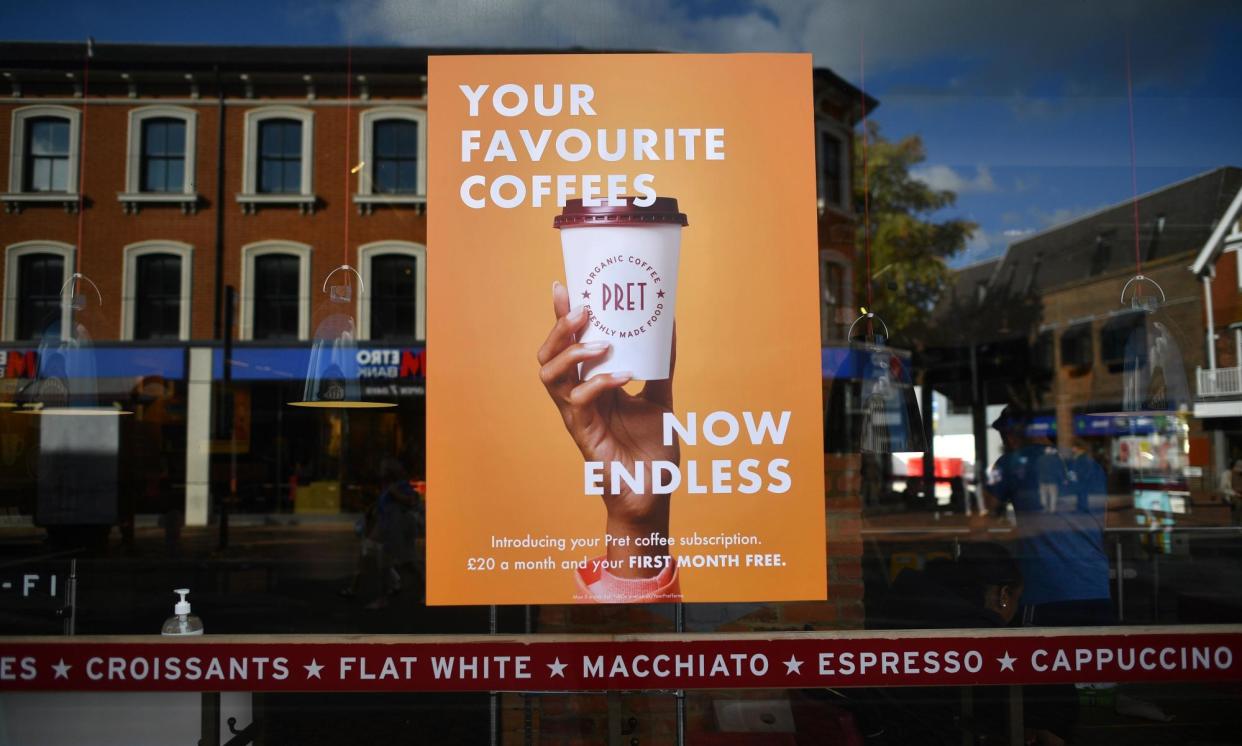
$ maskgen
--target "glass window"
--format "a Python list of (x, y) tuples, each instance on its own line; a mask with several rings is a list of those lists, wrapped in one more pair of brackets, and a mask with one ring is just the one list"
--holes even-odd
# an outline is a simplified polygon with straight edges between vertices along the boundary
[(828, 205), (844, 206), (844, 187), (842, 153), (843, 147), (842, 140), (835, 135), (825, 130), (820, 131), (820, 159), (822, 171), (822, 197)]
[(173, 340), (180, 338), (181, 300), (181, 257), (174, 254), (147, 254), (138, 258), (135, 267), (134, 338), (140, 340)]
[(16, 326), (16, 338), (22, 340), (33, 340), (39, 338), (44, 330), (52, 323), (60, 319), (60, 292), (64, 282), (64, 259), (59, 255), (38, 253), (21, 256), (18, 265), (18, 296)]
[(373, 178), (372, 191), (376, 193), (397, 194), (414, 194), (417, 190), (417, 170), (418, 128), (416, 122), (400, 119), (379, 120), (374, 125), (373, 155)]
[(302, 124), (296, 120), (286, 119), (271, 119), (258, 123), (259, 143), (257, 184), (259, 193), (289, 194), (301, 192), (302, 154)]
[(34, 192), (68, 192), (71, 144), (70, 139), (70, 123), (68, 119), (57, 117), (39, 117), (27, 120), (25, 138), (26, 147), (25, 158), (24, 190)]
[(141, 175), (140, 190), (144, 192), (180, 192), (184, 189), (186, 128), (184, 120), (169, 118), (157, 118), (144, 121), (142, 125)]
[(821, 330), (823, 343), (827, 344), (833, 341), (839, 341), (844, 333), (841, 327), (841, 310), (844, 306), (845, 280), (845, 268), (836, 261), (824, 259), (821, 263), (822, 299), (821, 308)]
[(387, 254), (374, 257), (371, 261), (372, 288), (370, 298), (370, 339), (380, 341), (410, 340), (416, 336), (417, 269), (417, 257), (403, 254)]
[(1101, 355), (1102, 361), (1109, 371), (1115, 373), (1123, 369), (1128, 344), (1131, 348), (1131, 354), (1140, 354), (1146, 345), (1141, 337), (1135, 339), (1134, 344), (1130, 344), (1133, 335), (1144, 330), (1145, 314), (1141, 312), (1131, 312), (1114, 318), (1105, 323), (1100, 332)]
[(300, 258), (294, 255), (282, 254), (267, 254), (255, 258), (253, 265), (254, 270), (252, 338), (258, 340), (296, 340), (299, 335), (300, 309)]
[(1092, 366), (1094, 352), (1093, 347), (1092, 328), (1090, 323), (1082, 323), (1071, 327), (1062, 334), (1060, 343), (1061, 349), (1061, 362), (1063, 366), (1076, 370), (1084, 371), (1089, 370)]

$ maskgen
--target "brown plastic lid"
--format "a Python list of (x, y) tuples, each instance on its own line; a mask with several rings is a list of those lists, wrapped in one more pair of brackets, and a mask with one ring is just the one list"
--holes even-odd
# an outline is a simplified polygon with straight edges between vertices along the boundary
[(634, 205), (635, 197), (628, 196), (623, 198), (626, 204), (620, 206), (609, 206), (606, 198), (601, 198), (599, 206), (584, 206), (582, 199), (572, 199), (567, 201), (562, 213), (554, 218), (553, 227), (558, 229), (563, 228), (600, 226), (671, 224), (683, 226), (688, 225), (687, 215), (678, 211), (677, 199), (669, 197), (657, 197), (651, 205), (645, 207)]

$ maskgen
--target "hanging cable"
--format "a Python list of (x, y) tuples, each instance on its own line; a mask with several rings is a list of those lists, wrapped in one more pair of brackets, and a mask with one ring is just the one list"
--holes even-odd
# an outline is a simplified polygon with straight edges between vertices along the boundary
[(867, 305), (866, 312), (871, 312), (873, 304), (872, 272), (870, 234), (869, 199), (868, 133), (867, 128), (867, 106), (865, 88), (865, 32), (860, 28), (859, 60), (860, 64), (860, 82), (859, 86), (860, 96), (862, 138), (861, 145), (861, 155), (863, 175), (864, 229), (864, 244), (866, 268), (866, 291)]
[(1125, 36), (1125, 65), (1129, 130), (1130, 164), (1132, 196), (1134, 239), (1134, 249), (1137, 275), (1142, 275), (1142, 264), (1140, 248), (1140, 231), (1138, 193), (1136, 169), (1136, 154), (1133, 93), (1131, 59), (1131, 38), (1128, 29)]
[(93, 56), (93, 38), (87, 37), (82, 70), (82, 88), (81, 124), (79, 136), (77, 187), (77, 242), (74, 258), (74, 275), (81, 271), (81, 258), (83, 247), (84, 225), (84, 200), (85, 186), (84, 182), (87, 147), (87, 128), (90, 60)]
[[(352, 163), (350, 145), (352, 133), (352, 46), (347, 46), (347, 72), (345, 110), (346, 118), (344, 153), (344, 187), (342, 197), (342, 203), (344, 210), (344, 221), (343, 254), (342, 265), (349, 265), (350, 209), (349, 205), (350, 183), (350, 177), (354, 170)], [(359, 178), (365, 178), (359, 170)]]

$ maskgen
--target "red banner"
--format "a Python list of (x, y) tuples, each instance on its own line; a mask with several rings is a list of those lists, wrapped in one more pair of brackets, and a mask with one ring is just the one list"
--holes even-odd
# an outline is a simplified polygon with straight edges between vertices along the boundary
[(327, 692), (404, 691), (572, 691), (740, 688), (780, 688), (990, 685), (1108, 682), (1242, 681), (1242, 627), (1223, 626), (1187, 628), (1120, 628), (1035, 634), (1022, 630), (962, 634), (918, 632), (791, 633), (775, 635), (591, 636), (298, 638), (227, 637), (187, 639), (119, 637), (105, 638), (9, 638), (0, 642), (0, 691), (49, 690), (155, 691), (323, 691)]

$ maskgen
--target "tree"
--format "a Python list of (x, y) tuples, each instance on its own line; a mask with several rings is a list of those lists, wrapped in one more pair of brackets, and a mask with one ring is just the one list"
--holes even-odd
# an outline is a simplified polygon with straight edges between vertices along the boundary
[[(951, 277), (945, 260), (962, 250), (977, 224), (961, 219), (934, 220), (935, 213), (955, 204), (955, 192), (935, 189), (911, 177), (911, 169), (926, 159), (923, 143), (916, 134), (894, 142), (881, 137), (877, 123), (867, 123), (866, 164), (870, 195), (866, 206), (869, 218), (872, 296), (871, 307), (886, 323), (893, 335), (913, 347), (927, 337), (929, 317)], [(854, 206), (858, 219), (856, 262), (860, 305), (866, 305), (868, 281), (864, 213), (863, 144), (859, 135), (855, 140)]]

